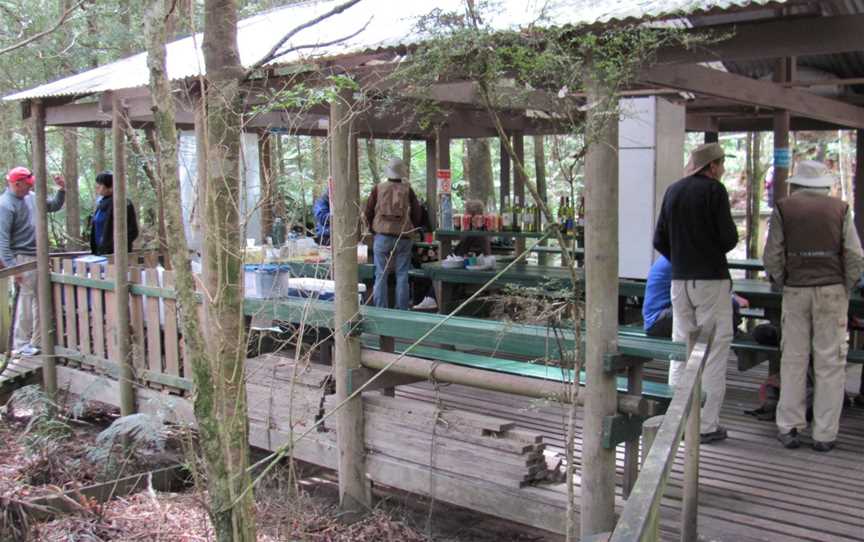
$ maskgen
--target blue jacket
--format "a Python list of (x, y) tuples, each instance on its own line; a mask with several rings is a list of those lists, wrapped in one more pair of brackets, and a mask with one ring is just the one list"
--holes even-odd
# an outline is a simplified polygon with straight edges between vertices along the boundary
[(672, 264), (666, 257), (660, 255), (651, 268), (648, 275), (646, 284), (644, 301), (642, 310), (645, 330), (650, 328), (655, 322), (662, 311), (672, 305), (671, 298)]
[(329, 242), (330, 232), (330, 216), (329, 191), (325, 191), (313, 204), (313, 213), (315, 220), (316, 236), (318, 237), (319, 241), (325, 239)]

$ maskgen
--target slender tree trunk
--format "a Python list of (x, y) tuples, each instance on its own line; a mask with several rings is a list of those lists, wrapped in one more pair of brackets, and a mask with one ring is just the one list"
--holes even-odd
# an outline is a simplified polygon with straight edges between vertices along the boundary
[(259, 151), (259, 165), (261, 188), (261, 238), (264, 239), (271, 234), (273, 219), (273, 194), (272, 153), (272, 137), (265, 132), (259, 135), (258, 143)]
[(370, 138), (365, 140), (366, 146), (367, 162), (373, 184), (378, 184), (380, 181), (380, 172), (378, 160), (378, 155), (376, 141)]
[[(494, 187), (492, 177), (491, 150), (489, 139), (466, 139), (466, 158), (467, 165), (468, 191), (469, 198), (479, 200), (485, 204), (494, 201)], [(493, 208), (486, 211), (491, 213)]]
[(323, 138), (314, 136), (312, 138), (313, 160), (313, 173), (315, 185), (315, 193), (316, 197), (322, 193), (326, 188), (329, 175), (329, 160), (327, 156), (327, 149)]
[[(546, 170), (544, 142), (544, 136), (540, 135), (533, 136), (534, 157), (536, 181), (537, 190), (542, 200), (548, 205)], [(548, 258), (546, 253), (541, 252), (538, 256), (538, 265), (546, 265)], [(541, 246), (547, 246), (548, 244), (546, 240), (541, 242)]]
[[(752, 144), (748, 146), (749, 153), (748, 164), (748, 203), (747, 207), (748, 213), (747, 238), (746, 251), (748, 258), (760, 258), (762, 180), (764, 173), (761, 167), (761, 133), (748, 134), (748, 140), (752, 138)], [(748, 277), (752, 273), (748, 272)]]
[(67, 239), (66, 246), (71, 250), (79, 250), (83, 245), (81, 234), (80, 205), (78, 175), (78, 134), (76, 128), (64, 128), (63, 133), (63, 173), (66, 183), (65, 187), (66, 193), (66, 231)]
[(411, 172), (411, 158), (412, 154), (411, 149), (411, 140), (404, 140), (402, 143), (402, 159), (405, 164), (408, 171)]
[(240, 78), (242, 74), (236, 40), (237, 6), (230, 0), (208, 0), (205, 5), (204, 55), (208, 81), (206, 98), (207, 150), (206, 224), (204, 256), (205, 310), (206, 325), (198, 320), (195, 290), (182, 222), (173, 104), (165, 70), (165, 14), (168, 0), (155, 0), (150, 17), (148, 65), (150, 69), (162, 173), (166, 190), (172, 196), (166, 197), (167, 217), (174, 233), (168, 241), (176, 272), (178, 297), (185, 343), (191, 359), (195, 388), (194, 411), (201, 436), (200, 443), (206, 464), (211, 518), (218, 542), (254, 542), (256, 538), (253, 501), (248, 470), (248, 424), (244, 370), (246, 345), (243, 314), (242, 251), (239, 202), (240, 128)]
[[(334, 371), (336, 382), (336, 400), (342, 402), (350, 395), (349, 371), (359, 368), (361, 344), (357, 335), (346, 331), (359, 316), (357, 251), (356, 247), (359, 241), (359, 184), (355, 169), (351, 170), (355, 163), (356, 143), (352, 133), (350, 116), (352, 95), (351, 91), (342, 91), (331, 104), (330, 123), (331, 156), (334, 192), (331, 196), (333, 203), (331, 240), (333, 247), (335, 286), (335, 343), (336, 353)], [(371, 504), (370, 486), (366, 479), (364, 433), (362, 399), (358, 395), (337, 411), (337, 431), (340, 506), (353, 517), (365, 512)]]

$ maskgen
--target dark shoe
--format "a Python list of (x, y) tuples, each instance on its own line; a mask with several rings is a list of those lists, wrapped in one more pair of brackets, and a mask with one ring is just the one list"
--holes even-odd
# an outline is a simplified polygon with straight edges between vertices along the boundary
[(819, 452), (829, 452), (834, 449), (835, 445), (834, 441), (829, 442), (825, 442), (819, 441), (814, 440), (812, 446), (813, 450)]
[(777, 438), (785, 448), (790, 449), (796, 449), (800, 447), (800, 441), (797, 429), (794, 428), (787, 433), (778, 433)]
[(700, 444), (707, 444), (724, 440), (727, 438), (727, 430), (723, 427), (718, 427), (715, 431), (707, 433), (700, 433)]

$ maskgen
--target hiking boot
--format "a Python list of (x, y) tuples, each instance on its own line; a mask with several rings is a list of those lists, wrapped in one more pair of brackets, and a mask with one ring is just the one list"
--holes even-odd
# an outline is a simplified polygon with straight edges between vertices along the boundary
[(700, 433), (700, 444), (707, 444), (724, 440), (727, 438), (727, 431), (723, 426), (719, 426), (715, 431), (707, 433)]
[(815, 451), (824, 453), (829, 452), (834, 449), (835, 445), (835, 441), (826, 442), (814, 440), (811, 448)]
[(426, 296), (421, 302), (413, 307), (414, 310), (436, 310), (438, 307), (436, 300), (432, 297)]
[(800, 447), (800, 441), (797, 429), (793, 428), (787, 433), (778, 433), (777, 438), (780, 443), (787, 449), (796, 449)]

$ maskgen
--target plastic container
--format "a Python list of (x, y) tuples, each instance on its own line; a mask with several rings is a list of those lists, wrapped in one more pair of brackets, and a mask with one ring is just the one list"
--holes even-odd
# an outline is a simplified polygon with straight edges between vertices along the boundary
[[(293, 297), (310, 298), (328, 301), (332, 301), (335, 296), (335, 282), (331, 280), (311, 278), (292, 278), (287, 280), (287, 296)], [(358, 293), (362, 296), (366, 291), (366, 284), (358, 283)]]

